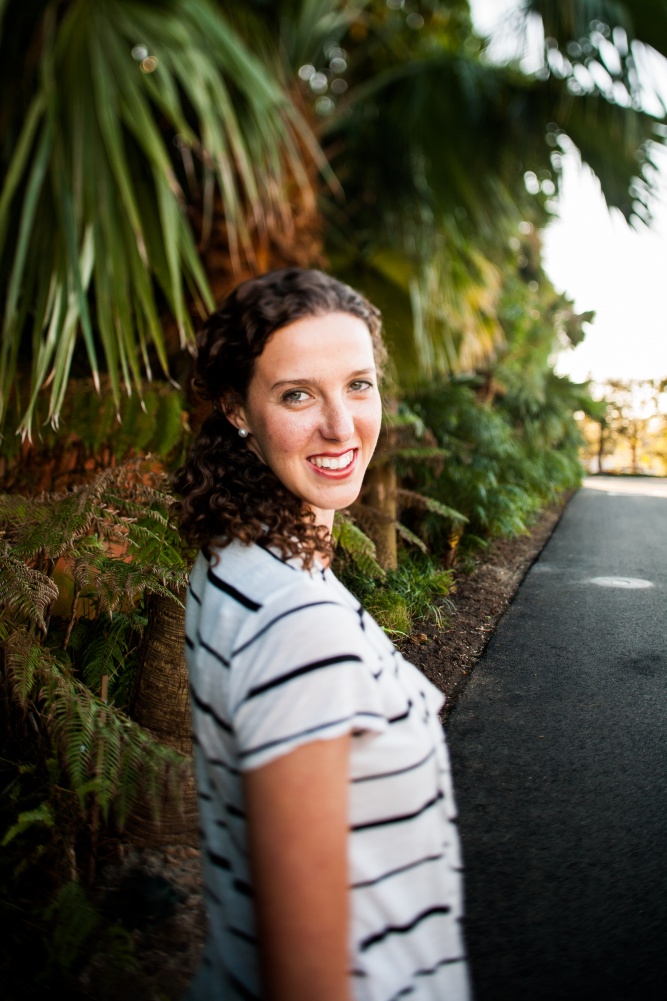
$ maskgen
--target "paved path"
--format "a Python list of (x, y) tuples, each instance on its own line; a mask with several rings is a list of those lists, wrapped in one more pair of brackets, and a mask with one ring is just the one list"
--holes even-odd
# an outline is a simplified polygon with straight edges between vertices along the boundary
[(556, 530), (501, 623), (446, 726), (453, 761), (467, 878), (468, 941), (477, 1001), (666, 1001), (667, 985), (667, 481), (591, 477), (571, 501)]

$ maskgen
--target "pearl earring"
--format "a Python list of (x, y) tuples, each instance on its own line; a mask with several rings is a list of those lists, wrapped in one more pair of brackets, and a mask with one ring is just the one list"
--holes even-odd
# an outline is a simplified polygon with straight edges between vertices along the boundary
[(238, 429), (238, 435), (242, 438), (247, 438), (249, 433), (248, 430), (243, 427), (242, 427)]

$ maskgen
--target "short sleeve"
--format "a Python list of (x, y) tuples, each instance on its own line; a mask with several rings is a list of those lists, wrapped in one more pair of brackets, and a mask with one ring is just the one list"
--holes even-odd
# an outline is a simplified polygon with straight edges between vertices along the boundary
[(309, 742), (335, 738), (349, 732), (385, 732), (388, 722), (378, 678), (382, 672), (381, 658), (365, 638), (359, 617), (353, 609), (323, 595), (310, 594), (307, 600), (278, 600), (265, 607), (253, 623), (253, 634), (245, 638), (233, 659), (231, 695), (232, 721), (240, 768), (246, 770), (258, 767)]

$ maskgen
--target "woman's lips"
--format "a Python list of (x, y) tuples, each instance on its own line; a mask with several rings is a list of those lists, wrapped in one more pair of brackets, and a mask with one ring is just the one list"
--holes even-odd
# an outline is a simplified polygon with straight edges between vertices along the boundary
[(356, 466), (356, 462), (358, 454), (358, 449), (354, 448), (347, 451), (336, 456), (323, 454), (308, 457), (308, 462), (312, 469), (317, 473), (328, 478), (341, 479), (349, 476)]

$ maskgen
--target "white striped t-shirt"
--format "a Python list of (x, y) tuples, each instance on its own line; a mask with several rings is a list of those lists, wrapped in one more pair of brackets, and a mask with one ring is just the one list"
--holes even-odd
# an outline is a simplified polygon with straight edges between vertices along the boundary
[(200, 809), (204, 880), (209, 929), (202, 965), (188, 996), (191, 1001), (226, 1001), (261, 998), (251, 876), (248, 861), (242, 774), (312, 741), (352, 734), (349, 774), (349, 866), (350, 906), (349, 959), (352, 995), (358, 1001), (469, 1001), (468, 979), (461, 934), (461, 871), (448, 757), (438, 713), (444, 697), (395, 647), (330, 570), (304, 571), (297, 560), (284, 562), (270, 551), (234, 542), (211, 559), (199, 554), (191, 575), (186, 618), (186, 640)]

